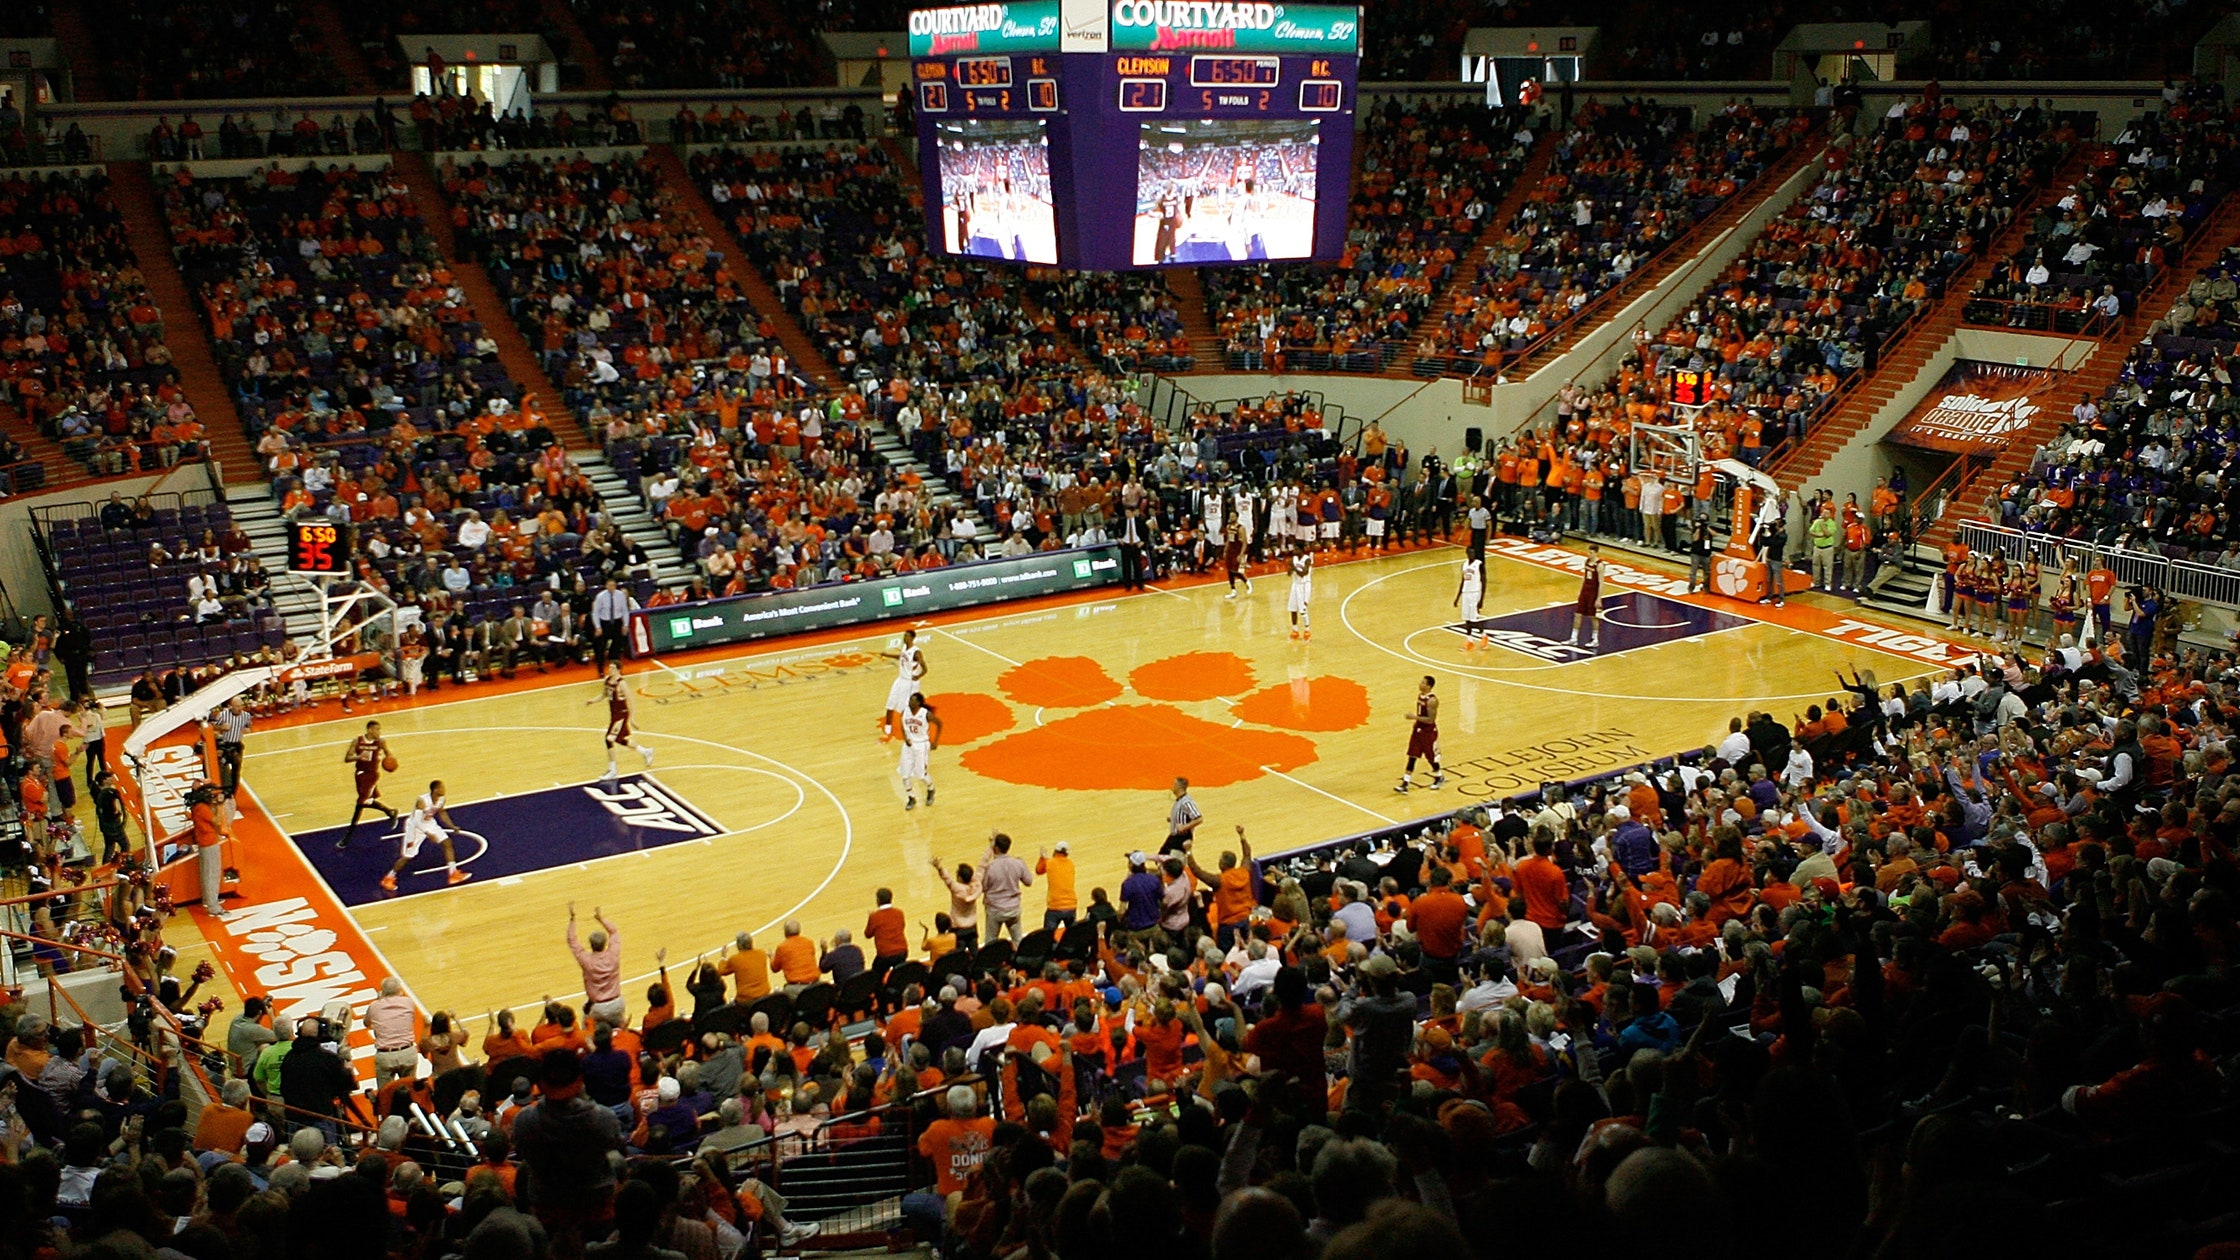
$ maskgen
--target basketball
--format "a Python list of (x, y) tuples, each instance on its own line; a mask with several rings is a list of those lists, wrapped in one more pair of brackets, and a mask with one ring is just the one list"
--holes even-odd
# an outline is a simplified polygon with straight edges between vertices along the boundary
[(398, 769), (398, 760), (392, 752), (384, 755), (382, 762), (382, 771), (393, 773)]

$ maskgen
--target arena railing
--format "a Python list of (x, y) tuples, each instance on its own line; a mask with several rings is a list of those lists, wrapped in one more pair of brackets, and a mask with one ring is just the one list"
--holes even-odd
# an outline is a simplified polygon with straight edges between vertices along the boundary
[[(1264, 873), (1280, 864), (1281, 871), (1297, 875), (1312, 869), (1321, 858), (1347, 852), (1366, 841), (1373, 851), (1382, 851), (1429, 835), (1468, 815), (1481, 814), (1489, 822), (1492, 810), (1515, 811), (1539, 807), (1551, 788), (1561, 788), (1564, 799), (1577, 801), (1598, 786), (1618, 781), (1633, 773), (1659, 774), (1683, 764), (1700, 764), (1704, 750), (1698, 749), (1601, 771), (1574, 779), (1544, 783), (1540, 788), (1504, 797), (1481, 800), (1448, 811), (1264, 855), (1257, 860)], [(1263, 900), (1273, 900), (1273, 887), (1263, 881)]]
[(2172, 597), (2196, 603), (2240, 611), (2240, 571), (2116, 547), (2104, 547), (2086, 541), (2021, 530), (1982, 521), (1965, 521), (1958, 527), (1958, 537), (1973, 551), (1993, 552), (2011, 559), (2035, 558), (2042, 569), (2058, 570), (2066, 559), (2088, 564), (2096, 560), (2105, 562), (2121, 583), (2130, 586), (2152, 586)]

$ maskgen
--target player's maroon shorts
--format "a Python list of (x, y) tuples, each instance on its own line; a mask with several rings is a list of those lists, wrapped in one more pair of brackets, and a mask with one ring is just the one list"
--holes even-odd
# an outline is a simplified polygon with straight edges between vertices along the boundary
[(357, 798), (361, 801), (371, 800), (378, 796), (379, 775), (377, 769), (370, 770), (361, 769), (356, 772), (355, 779)]
[(629, 743), (632, 733), (629, 719), (627, 715), (611, 719), (604, 742), (609, 746)]
[(1435, 725), (1419, 722), (1412, 729), (1407, 749), (1407, 756), (1437, 758), (1438, 731)]

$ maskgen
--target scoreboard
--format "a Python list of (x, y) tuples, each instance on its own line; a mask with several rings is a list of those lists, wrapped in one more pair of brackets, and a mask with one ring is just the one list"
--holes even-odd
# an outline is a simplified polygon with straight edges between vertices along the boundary
[(936, 251), (1087, 270), (1335, 258), (1342, 254), (1355, 122), (1360, 13), (1354, 5), (1229, 2), (1225, 0), (1017, 0), (914, 11), (909, 20), (913, 96), (930, 247)]

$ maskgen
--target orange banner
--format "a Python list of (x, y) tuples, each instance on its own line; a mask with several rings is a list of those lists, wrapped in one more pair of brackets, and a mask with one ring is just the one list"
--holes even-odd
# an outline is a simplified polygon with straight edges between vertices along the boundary
[(1971, 453), (1996, 447), (2028, 427), (2044, 406), (2051, 404), (2061, 373), (2021, 366), (1960, 359), (1948, 369), (1942, 381), (1908, 418), (1892, 431), (1887, 440), (1904, 445), (1957, 453)]

